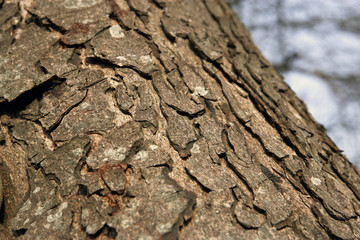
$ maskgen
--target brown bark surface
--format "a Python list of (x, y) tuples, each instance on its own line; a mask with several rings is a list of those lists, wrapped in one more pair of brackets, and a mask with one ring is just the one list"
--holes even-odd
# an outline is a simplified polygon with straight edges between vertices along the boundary
[(35, 0), (18, 2), (12, 1), (0, 1), (0, 200), (0, 239), (248, 239), (360, 239), (360, 174), (328, 137), (323, 127), (316, 123), (303, 104), (254, 45), (248, 32), (224, 0), (56, 0), (52, 1)]

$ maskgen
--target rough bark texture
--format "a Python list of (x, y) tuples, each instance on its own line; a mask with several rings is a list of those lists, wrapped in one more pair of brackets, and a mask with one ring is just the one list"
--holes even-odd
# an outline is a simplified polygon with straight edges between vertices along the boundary
[(254, 45), (248, 32), (224, 0), (64, 0), (35, 0), (18, 3), (0, 1), (0, 107), (1, 111), (0, 158), (1, 239), (274, 239), (360, 239), (360, 174), (327, 136), (322, 126), (315, 122), (303, 104)]

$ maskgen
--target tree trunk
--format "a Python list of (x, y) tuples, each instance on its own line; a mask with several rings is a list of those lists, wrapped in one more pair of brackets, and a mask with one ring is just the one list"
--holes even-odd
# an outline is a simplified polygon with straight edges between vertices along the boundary
[(36, 0), (17, 3), (6, 1), (0, 4), (0, 111), (1, 129), (0, 133), (1, 213), (1, 239), (272, 239), (360, 239), (360, 174), (328, 137), (323, 127), (314, 121), (303, 104), (254, 45), (248, 32), (224, 0), (148, 0), (55, 0), (51, 1)]

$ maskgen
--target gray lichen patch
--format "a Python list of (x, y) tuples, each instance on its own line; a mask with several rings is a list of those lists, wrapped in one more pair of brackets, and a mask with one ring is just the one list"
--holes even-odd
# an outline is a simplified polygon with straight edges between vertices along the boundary
[(216, 100), (215, 96), (214, 96), (210, 90), (206, 85), (205, 81), (194, 69), (194, 68), (186, 64), (183, 65), (179, 67), (184, 82), (189, 89), (192, 93), (193, 97), (196, 96), (200, 97), (200, 96), (210, 100)]
[(130, 160), (125, 162), (130, 165), (139, 169), (145, 169), (150, 167), (154, 167), (165, 166), (171, 167), (172, 163), (172, 160), (169, 154), (162, 148), (155, 144), (150, 142), (146, 142), (146, 147), (142, 148), (143, 149), (138, 152), (137, 152)]
[(135, 68), (141, 72), (149, 75), (151, 71), (154, 71), (157, 67), (153, 58), (151, 55), (152, 51), (146, 42), (146, 39), (133, 31), (126, 31), (121, 29), (120, 26), (116, 25), (109, 28), (96, 36), (91, 40), (90, 45), (93, 47), (95, 56), (108, 61), (119, 66), (127, 66)]
[[(50, 49), (51, 45), (55, 44), (59, 37), (58, 33), (49, 33), (33, 24), (31, 24), (25, 29), (24, 29), (20, 38), (13, 45), (9, 46), (5, 54), (0, 57), (0, 102), (8, 101), (8, 102), (12, 101), (25, 92), (47, 81), (50, 77), (37, 69), (36, 65), (41, 55)], [(28, 41), (28, 39), (32, 39), (32, 41)]]
[[(64, 43), (71, 45), (83, 43), (91, 39), (97, 33), (110, 25), (110, 21), (109, 16), (112, 11), (105, 0), (86, 0), (82, 1), (70, 0), (65, 0), (47, 1), (37, 0), (27, 9), (31, 12), (36, 15), (41, 19), (45, 18), (49, 20), (58, 27), (62, 29), (66, 33), (61, 38)], [(56, 8), (52, 7), (56, 4)]]
[[(27, 224), (25, 235), (23, 239), (34, 239), (33, 236), (54, 236), (59, 237), (56, 239), (71, 239), (69, 231), (72, 223), (72, 212), (69, 208), (69, 202), (63, 202), (58, 205), (53, 207), (55, 208), (50, 209), (33, 219), (28, 218), (23, 222)], [(21, 228), (19, 229), (25, 229)]]
[[(33, 223), (39, 221), (39, 216), (43, 216), (44, 221), (48, 211), (58, 205), (61, 201), (57, 194), (58, 188), (54, 182), (49, 181), (42, 176), (36, 171), (31, 169), (28, 173), (29, 175), (29, 181), (30, 187), (29, 196), (23, 204), (12, 221), (12, 228), (15, 230), (23, 229), (34, 228), (36, 223)], [(46, 195), (42, 194), (46, 191)]]
[(118, 165), (124, 161), (128, 157), (131, 152), (136, 150), (142, 143), (143, 139), (143, 134), (141, 128), (139, 124), (135, 122), (129, 122), (118, 128), (113, 129), (111, 133), (102, 139), (97, 146), (94, 152), (88, 157), (86, 161), (89, 166), (94, 169), (100, 168), (107, 165)]

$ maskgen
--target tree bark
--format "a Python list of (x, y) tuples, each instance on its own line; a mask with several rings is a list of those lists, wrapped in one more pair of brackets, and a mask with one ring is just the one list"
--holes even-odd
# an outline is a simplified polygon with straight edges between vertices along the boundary
[(148, 0), (56, 0), (52, 1), (34, 0), (17, 3), (10, 1), (0, 2), (0, 118), (1, 228), (0, 239), (360, 239), (360, 174), (329, 138), (320, 124), (316, 123), (306, 108), (253, 43), (248, 32), (224, 0)]

